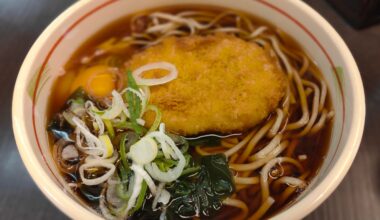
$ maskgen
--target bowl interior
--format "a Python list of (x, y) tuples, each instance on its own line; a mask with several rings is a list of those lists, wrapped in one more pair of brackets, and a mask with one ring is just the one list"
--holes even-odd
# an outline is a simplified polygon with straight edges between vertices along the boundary
[[(67, 185), (60, 175), (51, 158), (46, 129), (48, 100), (53, 83), (58, 76), (64, 73), (63, 66), (78, 47), (90, 36), (112, 21), (138, 11), (164, 6), (179, 5), (215, 5), (247, 12), (265, 20), (280, 28), (295, 39), (320, 68), (326, 79), (336, 114), (329, 149), (323, 164), (318, 174), (307, 189), (288, 209), (293, 209), (296, 205), (300, 211), (293, 211), (292, 216), (303, 217), (325, 199), (342, 179), (350, 164), (356, 152), (361, 135), (364, 118), (364, 99), (361, 81), (355, 62), (341, 39), (331, 27), (315, 12), (301, 2), (275, 1), (229, 0), (225, 1), (215, 0), (204, 1), (200, 0), (166, 0), (160, 1), (144, 0), (117, 1), (113, 0), (100, 0), (96, 1), (82, 1), (75, 4), (55, 20), (44, 32), (36, 42), (24, 62), (15, 88), (13, 111), (15, 135), (24, 162), (35, 181), (50, 199), (68, 215), (73, 218), (80, 216), (95, 217), (92, 211), (79, 199), (74, 195), (62, 191), (69, 191)], [(307, 197), (314, 202), (314, 207), (300, 201)], [(64, 208), (65, 203), (71, 203), (73, 208), (77, 206), (75, 211)], [(291, 210), (284, 210), (281, 214), (291, 213)], [(317, 199), (316, 191), (320, 194)], [(331, 179), (334, 173), (336, 177)], [(327, 180), (333, 181), (327, 184)]]

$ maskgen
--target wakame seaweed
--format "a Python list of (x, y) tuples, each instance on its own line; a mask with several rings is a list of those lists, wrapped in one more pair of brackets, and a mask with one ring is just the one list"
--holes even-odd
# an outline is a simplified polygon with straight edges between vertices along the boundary
[[(152, 206), (153, 198), (150, 199), (146, 200), (145, 201), (145, 202), (140, 210), (136, 212), (129, 218), (127, 219), (134, 220), (156, 220), (160, 219), (161, 214), (161, 210), (160, 209), (154, 210), (152, 210)], [(166, 220), (175, 220), (179, 219), (177, 215), (170, 210), (166, 210), (165, 217)]]
[(172, 194), (172, 201), (170, 204), (169, 209), (171, 210), (179, 216), (186, 217), (191, 217), (199, 215), (204, 216), (211, 216), (222, 207), (222, 201), (229, 196), (232, 195), (235, 189), (234, 186), (233, 178), (230, 171), (226, 157), (222, 154), (215, 154), (217, 155), (202, 156), (200, 163), (201, 169), (197, 175), (180, 179), (166, 189)]
[[(171, 193), (171, 200), (170, 204), (167, 208), (167, 219), (190, 218), (196, 216), (204, 216), (209, 217), (214, 215), (216, 211), (221, 209), (223, 200), (232, 195), (235, 190), (233, 179), (228, 164), (226, 157), (222, 154), (218, 154), (214, 155), (204, 156), (200, 158), (200, 170), (197, 174), (180, 178), (166, 188)], [(145, 205), (140, 211), (136, 213), (133, 219), (158, 219), (161, 213), (150, 209), (151, 205)]]
[(196, 139), (192, 139), (188, 138), (187, 140), (190, 146), (220, 146), (222, 138), (215, 136), (207, 136), (205, 137), (201, 137)]

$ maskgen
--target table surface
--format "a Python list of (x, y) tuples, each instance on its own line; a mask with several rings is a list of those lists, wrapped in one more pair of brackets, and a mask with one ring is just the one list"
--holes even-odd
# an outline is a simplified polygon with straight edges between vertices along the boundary
[[(49, 202), (36, 186), (28, 174), (19, 156), (12, 131), (11, 116), (11, 106), (12, 92), (19, 68), (27, 52), (40, 33), (55, 17), (69, 6), (74, 1), (64, 0), (59, 1), (43, 0), (34, 1), (28, 0), (0, 0), (0, 114), (0, 219), (66, 219), (68, 218)], [(306, 218), (310, 220), (315, 219), (326, 219), (343, 220), (366, 219), (371, 220), (380, 219), (380, 137), (378, 133), (380, 129), (380, 116), (378, 112), (380, 108), (380, 62), (380, 24), (363, 30), (356, 30), (350, 27), (324, 0), (307, 0), (306, 2), (326, 18), (345, 40), (357, 61), (364, 83), (366, 96), (367, 112), (365, 131), (359, 152), (349, 172), (337, 189), (324, 203)]]

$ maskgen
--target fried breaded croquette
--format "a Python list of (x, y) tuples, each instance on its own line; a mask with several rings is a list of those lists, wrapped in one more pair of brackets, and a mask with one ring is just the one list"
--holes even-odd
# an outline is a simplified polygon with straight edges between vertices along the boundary
[[(164, 61), (174, 64), (178, 70), (178, 78), (166, 84), (151, 87), (150, 103), (156, 105), (162, 112), (162, 120), (166, 125), (167, 130), (182, 135), (195, 135), (203, 133), (227, 133), (243, 131), (256, 125), (266, 118), (278, 105), (285, 92), (286, 84), (286, 76), (277, 65), (276, 60), (255, 43), (251, 43), (230, 35), (221, 35), (174, 37), (168, 37), (158, 45), (152, 46), (135, 55), (126, 63), (126, 67), (133, 70), (148, 63)], [(144, 77), (149, 78), (165, 75), (165, 70), (151, 70), (144, 73)], [(145, 117), (148, 127), (153, 123), (154, 113), (148, 112)]]

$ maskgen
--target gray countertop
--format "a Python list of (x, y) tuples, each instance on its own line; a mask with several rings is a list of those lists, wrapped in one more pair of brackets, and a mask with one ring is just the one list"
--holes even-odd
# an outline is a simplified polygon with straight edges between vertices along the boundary
[[(42, 31), (56, 16), (74, 2), (67, 0), (54, 1), (48, 0), (0, 0), (0, 219), (67, 219), (67, 217), (51, 204), (38, 189), (28, 174), (19, 156), (13, 135), (11, 121), (11, 102), (14, 83), (24, 57), (35, 40)], [(359, 66), (365, 86), (367, 110), (367, 116), (364, 137), (358, 154), (348, 174), (334, 193), (317, 209), (305, 219), (326, 219), (343, 220), (366, 219), (371, 220), (380, 218), (380, 112), (380, 69), (380, 24), (360, 31), (351, 28), (324, 0), (307, 0), (306, 2), (325, 17), (336, 29), (343, 38), (352, 52)]]

